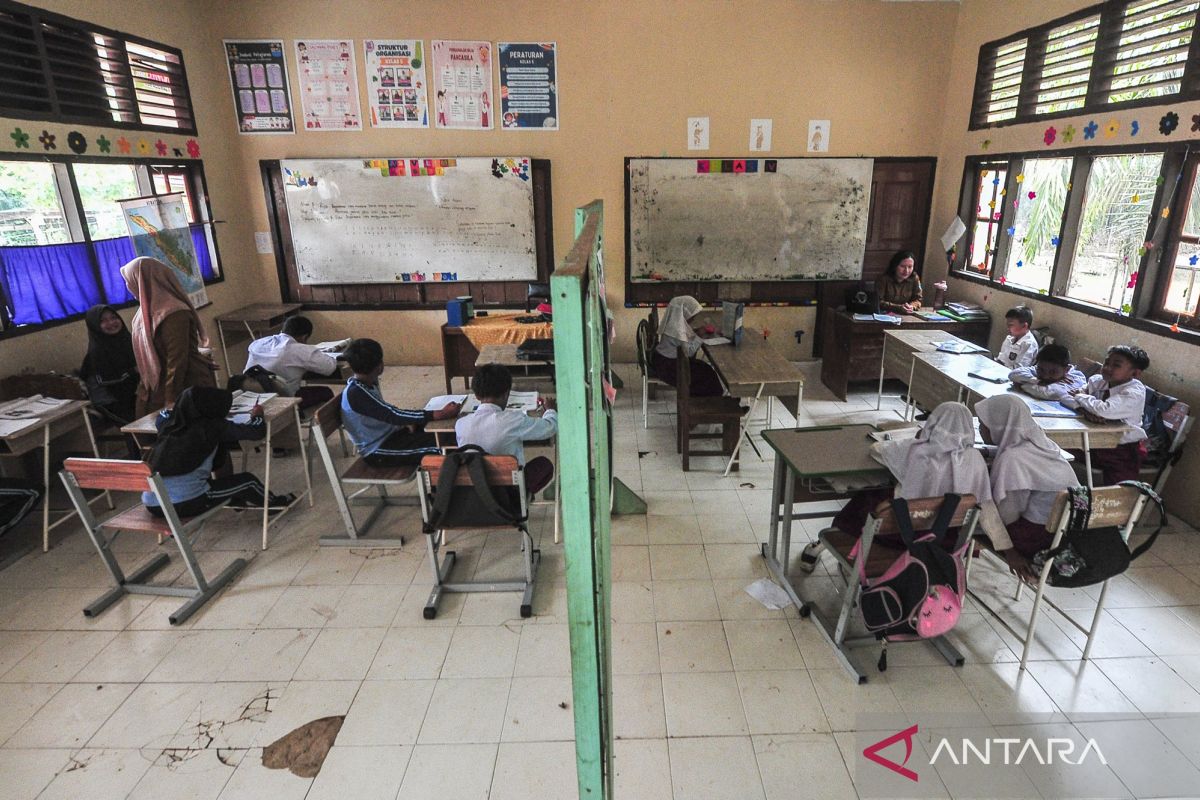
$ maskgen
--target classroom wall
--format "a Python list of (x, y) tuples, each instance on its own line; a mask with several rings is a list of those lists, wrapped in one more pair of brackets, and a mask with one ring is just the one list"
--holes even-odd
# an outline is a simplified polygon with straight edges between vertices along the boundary
[[(938, 239), (957, 213), (965, 158), (970, 155), (1058, 149), (1045, 146), (1042, 136), (1051, 124), (1060, 132), (1070, 123), (1079, 131), (1094, 118), (1103, 127), (1112, 118), (1120, 123), (1120, 134), (1108, 139), (1101, 133), (1088, 144), (1117, 145), (1167, 141), (1158, 131), (1158, 120), (1170, 109), (1178, 112), (1182, 122), (1169, 141), (1200, 140), (1200, 133), (1193, 132), (1189, 122), (1196, 109), (1181, 103), (1169, 103), (1100, 116), (1088, 115), (969, 132), (968, 124), (980, 45), (1095, 4), (1084, 0), (1045, 0), (1003, 3), (1003, 14), (995, 0), (963, 0), (959, 12), (945, 102), (944, 121), (925, 266), (926, 283), (948, 275)], [(1142, 331), (1114, 322), (976, 283), (950, 278), (949, 298), (979, 302), (990, 311), (994, 320), (1002, 320), (1005, 310), (1021, 302), (1033, 308), (1036, 326), (1048, 325), (1056, 339), (1078, 354), (1101, 359), (1108, 345), (1133, 342), (1148, 351), (1153, 362), (1144, 382), (1184, 400), (1200, 411), (1200, 346), (1184, 341), (1165, 330), (1162, 335)], [(1168, 481), (1166, 498), (1169, 509), (1194, 525), (1200, 526), (1200, 494), (1193, 489), (1200, 481), (1200, 448), (1193, 441)], [(993, 324), (990, 346), (997, 351), (1004, 335), (1003, 324)], [(1132, 137), (1130, 122), (1139, 120), (1140, 133)], [(1075, 137), (1075, 146), (1083, 146), (1081, 133)]]

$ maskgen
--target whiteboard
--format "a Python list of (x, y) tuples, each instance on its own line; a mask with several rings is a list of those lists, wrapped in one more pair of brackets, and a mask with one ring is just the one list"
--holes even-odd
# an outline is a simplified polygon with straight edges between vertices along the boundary
[(537, 275), (532, 182), (529, 157), (440, 159), (293, 159), (280, 162), (297, 275), (301, 284), (387, 283), (535, 280)]
[(688, 281), (771, 281), (859, 279), (862, 273), (874, 159), (804, 158), (756, 159), (661, 159), (629, 159), (628, 195), (630, 275), (633, 282)]

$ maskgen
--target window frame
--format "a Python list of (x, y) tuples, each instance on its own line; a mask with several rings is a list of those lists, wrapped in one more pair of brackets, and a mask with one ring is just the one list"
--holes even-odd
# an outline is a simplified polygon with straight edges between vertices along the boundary
[[(1110, 0), (986, 43), (980, 47), (972, 102), (968, 119), (968, 130), (972, 131), (1093, 114), (1110, 113), (1128, 109), (1200, 100), (1200, 8), (1193, 12), (1194, 23), (1178, 91), (1174, 93), (1111, 103), (1106, 101), (1114, 76), (1112, 71), (1127, 8), (1143, 0)], [(1038, 87), (1044, 65), (1045, 47), (1049, 34), (1057, 28), (1087, 19), (1098, 13), (1100, 18), (1084, 103), (1082, 107), (1040, 114), (1036, 112)], [(985, 70), (1000, 48), (1023, 40), (1027, 40), (1015, 115), (1009, 119), (987, 122), (987, 99), (993, 82), (993, 74)]]
[[(88, 229), (82, 201), (71, 166), (78, 163), (127, 164), (146, 169), (138, 172), (139, 191), (143, 189), (143, 183), (152, 183), (149, 178), (155, 168), (163, 168), (169, 171), (185, 170), (189, 176), (192, 208), (196, 221), (190, 224), (205, 227), (210, 245), (214, 276), (203, 281), (206, 287), (225, 282), (225, 271), (220, 256), (218, 240), (202, 161), (160, 158), (114, 158), (59, 155), (41, 155), (14, 153), (0, 154), (0, 161), (52, 162), (56, 172), (56, 182), (67, 228), (71, 236), (67, 243), (91, 244), (93, 240)], [(0, 284), (0, 341), (78, 321), (84, 315), (73, 315), (40, 323), (14, 326), (8, 314), (8, 300)], [(135, 301), (113, 304), (117, 308), (128, 308), (136, 305)], [(70, 189), (70, 196), (64, 196), (62, 192), (64, 186)], [(141, 195), (157, 194), (152, 188)], [(58, 245), (29, 245), (33, 247)]]
[[(20, 119), (161, 133), (165, 132), (191, 136), (198, 136), (194, 103), (192, 99), (183, 52), (178, 48), (139, 36), (93, 24), (89, 22), (10, 0), (0, 0), (0, 11), (29, 17), (33, 23), (34, 40), (39, 66), (46, 78), (50, 112), (0, 104), (0, 116)], [(71, 30), (112, 38), (118, 41), (129, 83), (131, 108), (138, 121), (129, 122), (62, 112), (50, 72), (46, 44), (40, 30), (43, 22)], [(134, 68), (126, 44), (131, 43), (167, 53), (178, 58), (179, 84), (170, 84), (186, 102), (189, 126), (173, 126), (150, 124), (143, 121), (133, 74)]]
[(1153, 288), (1153, 302), (1146, 314), (1149, 318), (1167, 325), (1178, 325), (1181, 330), (1188, 329), (1200, 332), (1200, 304), (1195, 315), (1189, 316), (1167, 310), (1165, 306), (1180, 243), (1200, 243), (1200, 235), (1184, 237), (1183, 230), (1189, 198), (1196, 181), (1200, 179), (1200, 153), (1186, 153), (1186, 158), (1179, 168), (1182, 173), (1180, 177), (1180, 190), (1176, 192), (1170, 207), (1170, 237), (1163, 249)]
[[(1074, 158), (1058, 248), (1052, 270), (1050, 290), (1043, 293), (1007, 283), (1008, 237), (1001, 237), (990, 276), (972, 271), (964, 249), (950, 266), (949, 277), (985, 285), (993, 289), (1044, 302), (1165, 336), (1179, 315), (1163, 310), (1173, 260), (1183, 225), (1188, 172), (1195, 179), (1200, 179), (1200, 153), (1191, 152), (1191, 142), (1145, 144), (1135, 148), (1125, 145), (1100, 146), (1067, 150), (1043, 150), (971, 155), (965, 159), (959, 202), (959, 217), (965, 219), (975, 211), (979, 170), (1008, 163), (1008, 196), (1012, 196), (1021, 165), (1029, 158)], [(1090, 169), (1095, 158), (1106, 156), (1156, 154), (1163, 154), (1160, 178), (1147, 222), (1146, 240), (1154, 244), (1137, 262), (1138, 280), (1130, 299), (1130, 313), (1066, 296)], [(1200, 343), (1200, 313), (1191, 318), (1179, 317), (1177, 336), (1194, 343)], [(1006, 203), (1000, 219), (1001, 231), (1010, 227), (1015, 213), (1011, 203)], [(1167, 224), (1158, 224), (1163, 208), (1170, 208)]]

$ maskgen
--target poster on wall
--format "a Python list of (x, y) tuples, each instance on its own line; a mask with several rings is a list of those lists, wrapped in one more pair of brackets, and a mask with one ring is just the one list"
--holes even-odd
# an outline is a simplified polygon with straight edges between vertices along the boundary
[(501, 120), (503, 129), (559, 130), (559, 117), (557, 105), (556, 43), (502, 43), (497, 44), (500, 76)]
[(364, 40), (364, 61), (371, 127), (429, 128), (427, 93), (422, 40)]
[(293, 133), (294, 129), (290, 100), (286, 62), (282, 40), (223, 40), (239, 131), (243, 133)]
[(311, 131), (338, 131), (361, 130), (361, 112), (358, 92), (353, 40), (295, 40), (295, 46), (302, 111), (303, 129)]
[(136, 255), (156, 259), (172, 269), (195, 309), (209, 304), (189, 227), (184, 194), (173, 194), (133, 198), (119, 201)]
[(435, 119), (438, 128), (473, 130), (491, 130), (493, 117), (492, 100), (493, 83), (491, 42), (434, 40), (432, 44)]

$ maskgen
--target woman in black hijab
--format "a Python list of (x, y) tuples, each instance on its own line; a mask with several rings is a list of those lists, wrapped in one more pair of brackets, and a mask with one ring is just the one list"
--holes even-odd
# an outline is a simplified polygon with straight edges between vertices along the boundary
[(95, 305), (84, 315), (89, 339), (88, 350), (80, 370), (80, 377), (85, 382), (91, 402), (118, 423), (125, 424), (135, 419), (136, 392), (139, 380), (130, 332), (116, 310), (107, 305)]
[[(208, 387), (190, 387), (181, 394), (173, 409), (163, 409), (157, 421), (159, 436), (148, 457), (149, 467), (162, 476), (170, 499), (180, 517), (194, 516), (227, 499), (233, 507), (262, 506), (265, 486), (251, 473), (238, 473), (215, 479), (211, 477), (213, 470), (221, 467), (226, 457), (225, 443), (261, 439), (266, 435), (261, 407), (256, 406), (246, 423), (236, 423), (226, 419), (232, 404), (232, 394), (227, 390)], [(156, 516), (163, 515), (153, 492), (143, 492), (142, 499), (150, 513)], [(273, 496), (270, 505), (277, 510), (294, 501), (293, 495)]]

